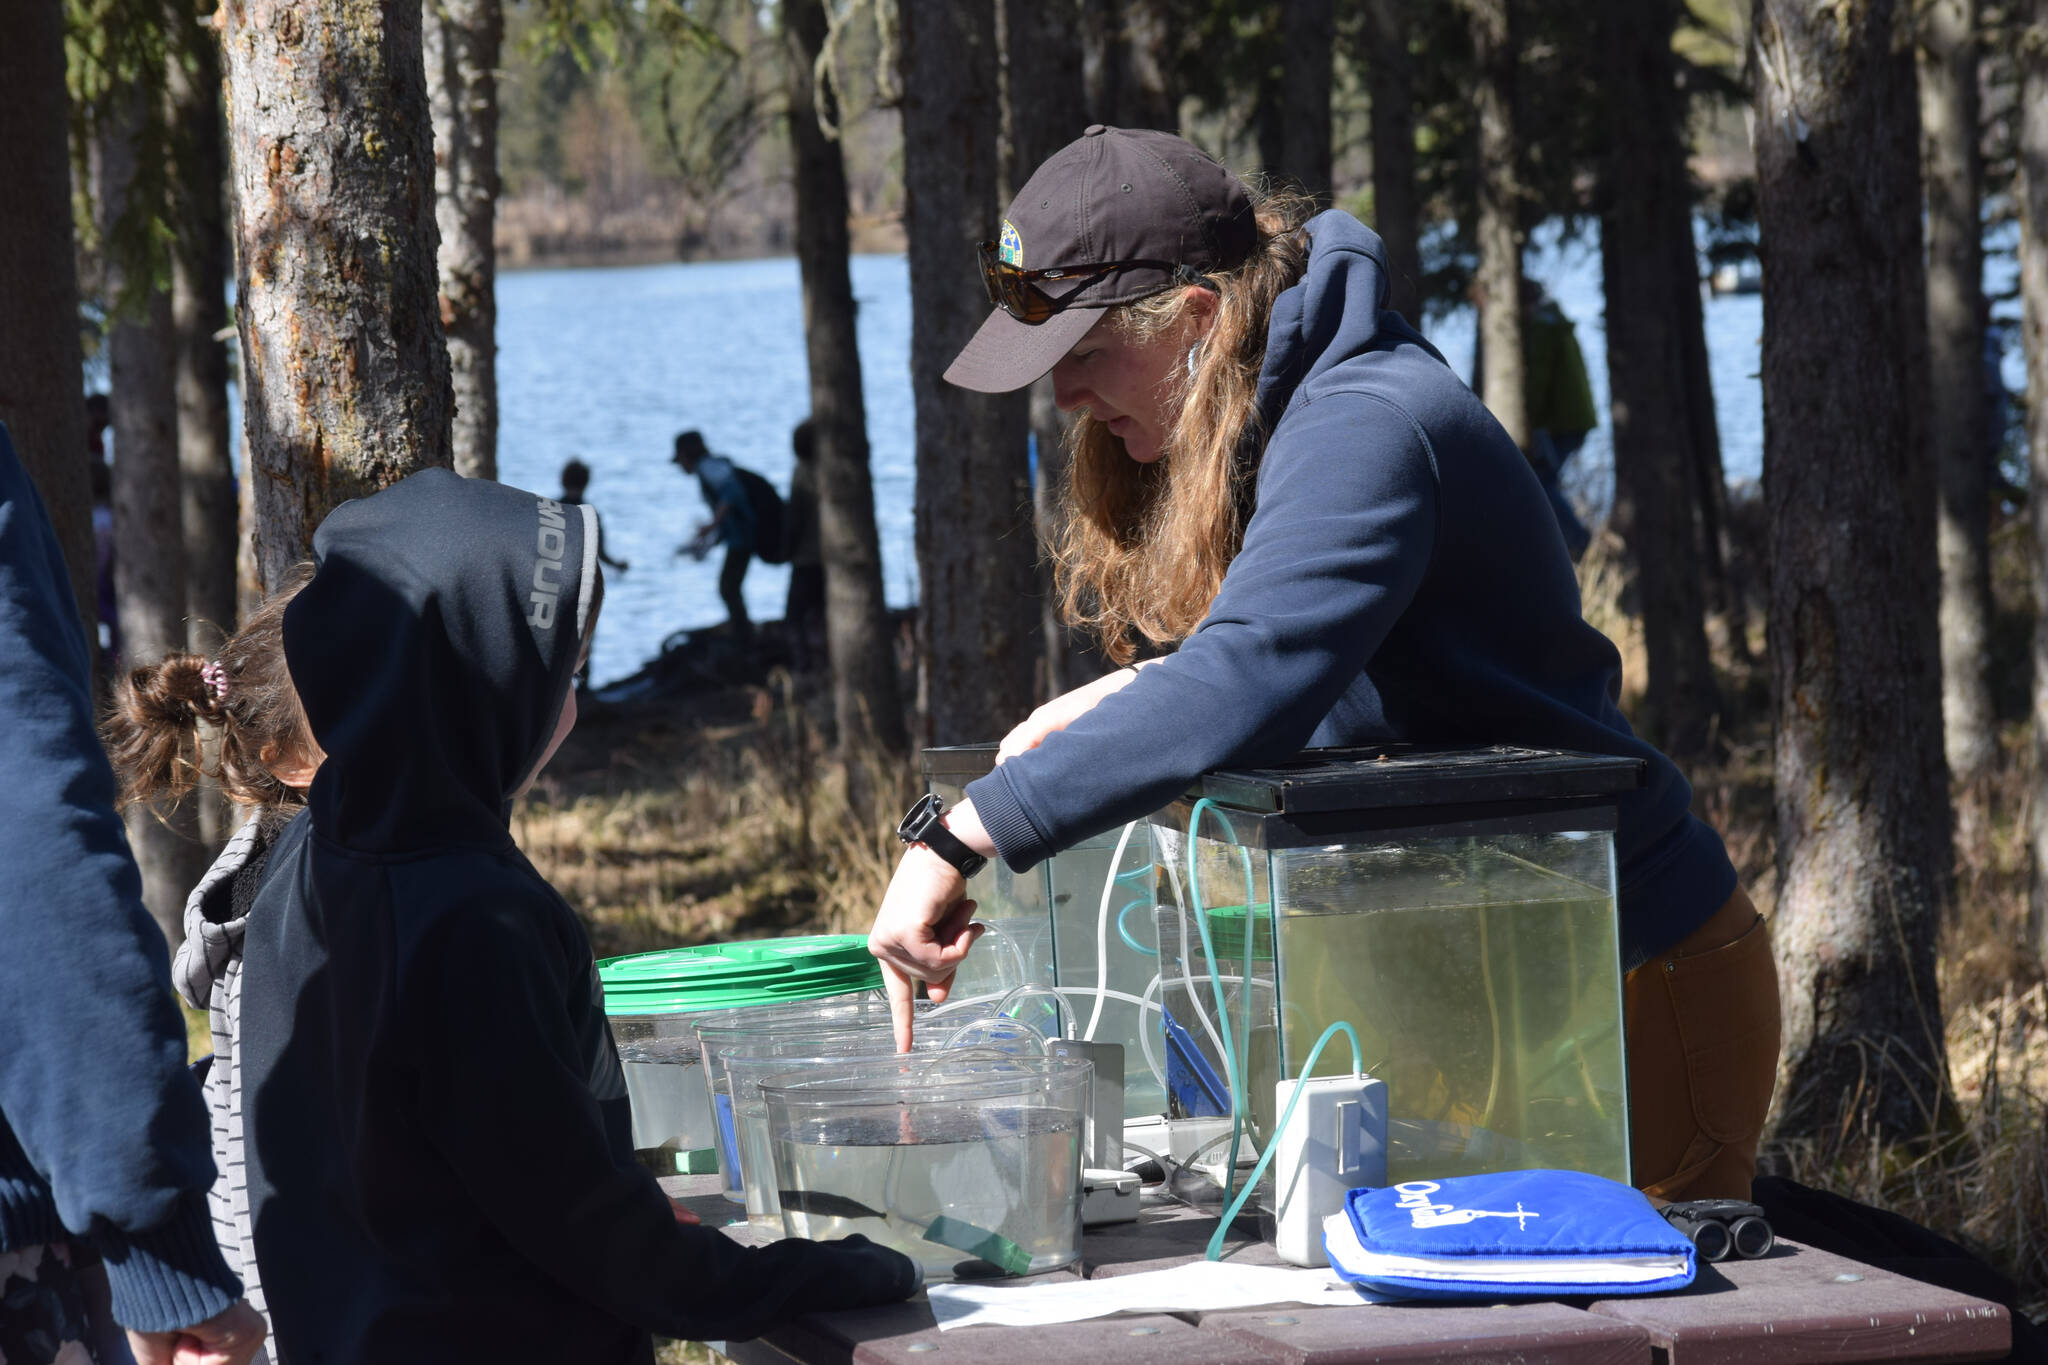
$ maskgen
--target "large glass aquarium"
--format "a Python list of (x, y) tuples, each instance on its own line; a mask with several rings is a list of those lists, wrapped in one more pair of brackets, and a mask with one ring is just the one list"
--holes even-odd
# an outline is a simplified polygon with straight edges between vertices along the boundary
[(1446, 752), (1387, 750), (1310, 751), (1296, 764), (1210, 774), (1150, 821), (1159, 860), (1157, 911), (1170, 1120), (1204, 1136), (1238, 1117), (1254, 1152), (1271, 1135), (1282, 1080), (1350, 1072), (1349, 1050), (1332, 1047), (1310, 1070), (1308, 1050), (1333, 1022), (1357, 1029), (1365, 1070), (1388, 1086), (1388, 1181), (1546, 1167), (1584, 1170), (1627, 1182), (1629, 1150), (1613, 837), (1615, 796), (1641, 783), (1638, 760), (1509, 748)]

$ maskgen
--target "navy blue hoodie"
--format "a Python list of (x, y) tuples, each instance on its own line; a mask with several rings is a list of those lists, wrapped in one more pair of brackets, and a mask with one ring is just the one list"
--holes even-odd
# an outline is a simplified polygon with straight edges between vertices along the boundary
[(743, 1249), (712, 1228), (677, 1226), (653, 1178), (632, 1159), (627, 1101), (587, 937), (568, 906), (527, 863), (508, 834), (509, 799), (540, 758), (567, 697), (596, 582), (596, 513), (435, 469), (334, 511), (314, 536), (318, 571), (285, 613), (285, 653), (314, 735), (326, 754), (304, 812), (279, 838), (248, 921), (243, 994), (245, 1119), (257, 1259), (282, 1356), (294, 1365), (316, 1362), (647, 1361), (650, 1330), (683, 1338), (746, 1338), (800, 1312), (890, 1301), (914, 1291), (915, 1265), (861, 1239)]
[(136, 1330), (165, 1331), (198, 1323), (228, 1308), (242, 1292), (214, 1240), (205, 1197), (215, 1176), (206, 1108), (185, 1063), (185, 1030), (172, 996), (166, 944), (140, 900), (140, 880), (113, 804), (113, 776), (94, 730), (85, 638), (55, 534), (4, 428), (0, 427), (0, 1239), (0, 1253), (78, 1237), (105, 1256), (116, 1321)]
[(1222, 765), (1282, 760), (1302, 748), (1402, 740), (1437, 746), (1515, 743), (1648, 759), (1648, 785), (1621, 800), (1617, 838), (1624, 964), (1631, 969), (1699, 927), (1733, 893), (1736, 877), (1718, 835), (1690, 815), (1690, 787), (1668, 759), (1635, 736), (1617, 705), (1621, 662), (1611, 643), (1583, 620), (1574, 571), (1537, 479), (1512, 440), (1426, 341), (1385, 305), (1387, 270), (1381, 240), (1349, 214), (1328, 211), (1312, 220), (1306, 273), (1276, 300), (1258, 395), (1269, 438), (1256, 478), (1256, 508), (1210, 612), (1181, 647), (1069, 727), (967, 789), (1004, 859), (1020, 870), (1073, 843), (1168, 804), (1200, 773)]

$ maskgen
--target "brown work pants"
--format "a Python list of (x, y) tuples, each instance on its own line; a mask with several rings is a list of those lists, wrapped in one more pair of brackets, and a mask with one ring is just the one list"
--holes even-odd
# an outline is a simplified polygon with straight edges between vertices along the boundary
[(1731, 899), (1692, 935), (1626, 975), (1625, 1018), (1633, 1174), (1636, 1185), (1655, 1199), (1749, 1198), (1759, 1140), (1772, 1095), (1780, 1047), (1780, 1002), (1768, 926), (1739, 887)]

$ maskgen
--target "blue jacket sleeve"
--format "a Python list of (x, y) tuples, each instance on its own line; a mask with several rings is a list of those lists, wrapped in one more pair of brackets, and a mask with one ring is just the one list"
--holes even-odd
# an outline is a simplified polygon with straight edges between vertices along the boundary
[(1433, 456), (1421, 428), (1405, 411), (1375, 394), (1339, 390), (1296, 405), (1278, 425), (1261, 465), (1255, 514), (1208, 615), (1180, 648), (1073, 724), (969, 786), (968, 794), (1004, 860), (1018, 871), (1091, 835), (1155, 811), (1180, 795), (1192, 778), (1222, 764), (1280, 760), (1299, 750), (1374, 654), (1416, 594), (1435, 545), (1438, 498)]
[(172, 997), (163, 936), (140, 902), (140, 881), (113, 805), (113, 778), (93, 728), (86, 648), (54, 532), (4, 430), (0, 428), (0, 869), (0, 1107), (0, 1229), (89, 1238), (106, 1258), (116, 1320), (137, 1330), (168, 1330), (202, 1321), (230, 1306), (242, 1290), (214, 1242), (204, 1196), (215, 1175), (203, 1097), (185, 1066), (185, 1030)]

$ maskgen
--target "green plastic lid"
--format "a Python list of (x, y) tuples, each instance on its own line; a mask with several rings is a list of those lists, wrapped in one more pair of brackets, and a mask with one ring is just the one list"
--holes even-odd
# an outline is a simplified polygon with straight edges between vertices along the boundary
[[(1242, 962), (1244, 958), (1247, 912), (1243, 905), (1204, 908), (1219, 972), (1229, 962)], [(1271, 904), (1259, 903), (1250, 907), (1254, 916), (1255, 934), (1252, 955), (1254, 961), (1270, 962), (1273, 958), (1272, 941)], [(1199, 936), (1191, 931), (1191, 940), (1185, 950), (1198, 954), (1201, 946)]]
[(785, 938), (678, 948), (609, 959), (597, 963), (609, 1016), (681, 1013), (802, 1001), (881, 988), (880, 964), (868, 951), (865, 935), (845, 934)]

